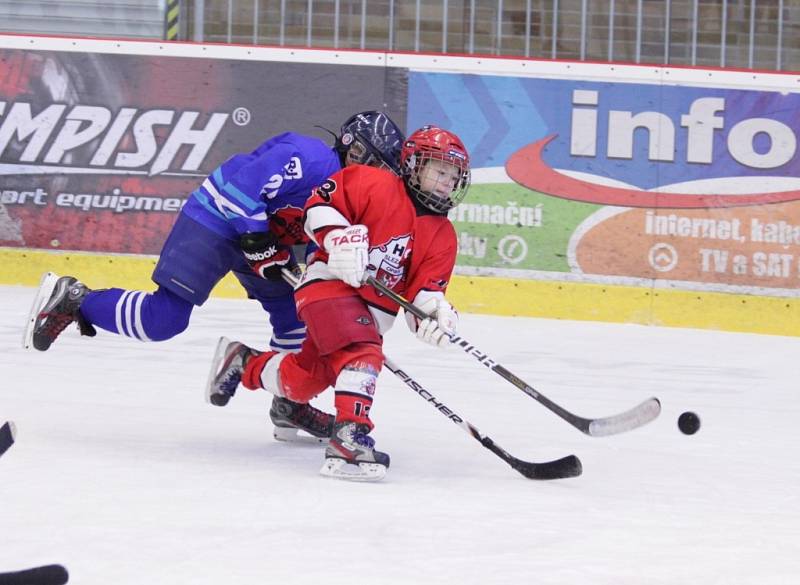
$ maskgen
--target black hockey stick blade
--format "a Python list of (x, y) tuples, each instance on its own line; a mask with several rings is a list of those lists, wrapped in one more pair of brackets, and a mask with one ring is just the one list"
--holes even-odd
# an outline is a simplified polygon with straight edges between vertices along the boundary
[(582, 474), (582, 463), (576, 455), (569, 455), (557, 460), (542, 462), (529, 462), (516, 458), (503, 449), (487, 436), (481, 436), (477, 429), (468, 423), (473, 436), (485, 447), (497, 455), (526, 478), (537, 480), (550, 480), (577, 477)]
[(0, 585), (63, 585), (67, 583), (69, 579), (68, 573), (65, 567), (59, 564), (52, 564), (19, 571), (0, 573)]
[(14, 444), (16, 437), (16, 427), (12, 421), (7, 421), (0, 428), (0, 457)]
[(572, 455), (554, 461), (542, 462), (527, 462), (514, 457), (497, 444), (488, 436), (483, 434), (473, 425), (454, 411), (431, 393), (398, 366), (390, 358), (385, 357), (385, 367), (394, 373), (403, 383), (487, 449), (500, 458), (528, 479), (544, 480), (570, 478), (580, 476), (582, 472), (582, 466), (580, 461), (576, 456)]
[(582, 464), (579, 458), (573, 454), (560, 459), (548, 462), (532, 463), (519, 460), (511, 462), (511, 466), (525, 477), (529, 479), (542, 480), (562, 479), (566, 478), (579, 477), (582, 473)]

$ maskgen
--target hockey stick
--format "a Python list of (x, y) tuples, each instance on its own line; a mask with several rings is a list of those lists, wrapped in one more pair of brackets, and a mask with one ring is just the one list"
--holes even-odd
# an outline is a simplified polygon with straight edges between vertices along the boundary
[(57, 564), (52, 564), (19, 571), (0, 573), (0, 585), (63, 585), (67, 583), (69, 578), (68, 572), (64, 566)]
[(0, 428), (0, 457), (14, 444), (16, 437), (16, 428), (13, 421), (7, 421)]
[(385, 357), (384, 365), (417, 394), (447, 418), (460, 427), (482, 445), (500, 458), (525, 477), (529, 479), (546, 480), (568, 478), (580, 476), (582, 472), (582, 465), (579, 459), (574, 455), (570, 455), (557, 460), (539, 463), (523, 461), (511, 455), (497, 444), (489, 437), (483, 434), (473, 425), (460, 416), (433, 395), (387, 357)]
[[(625, 412), (607, 417), (590, 419), (579, 416), (567, 410), (549, 399), (481, 351), (467, 340), (457, 335), (452, 335), (451, 341), (479, 362), (530, 396), (582, 432), (593, 437), (613, 435), (635, 429), (654, 420), (661, 411), (660, 401), (654, 397)], [(407, 300), (370, 275), (365, 282), (397, 303), (404, 309), (420, 319), (427, 319), (429, 316)]]
[[(582, 474), (582, 465), (579, 459), (573, 454), (560, 459), (541, 463), (529, 462), (515, 458), (493, 441), (490, 437), (481, 434), (476, 427), (461, 417), (436, 398), (409, 375), (392, 362), (389, 358), (385, 356), (384, 361), (387, 368), (391, 371), (410, 388), (440, 412), (447, 418), (452, 421), (485, 447), (499, 457), (524, 476), (530, 479), (544, 480), (576, 477)], [(289, 270), (284, 268), (282, 274), (285, 281), (294, 286), (299, 282), (298, 276)]]

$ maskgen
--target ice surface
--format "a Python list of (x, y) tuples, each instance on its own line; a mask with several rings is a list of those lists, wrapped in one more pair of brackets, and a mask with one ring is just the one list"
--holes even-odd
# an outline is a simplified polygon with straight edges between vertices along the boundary
[[(462, 315), (460, 333), (554, 401), (583, 416), (603, 416), (620, 412), (655, 394), (663, 401), (662, 416), (646, 427), (606, 439), (585, 436), (459, 350), (436, 350), (417, 342), (400, 321), (386, 339), (386, 353), (444, 402), (518, 458), (541, 461), (575, 453), (584, 461), (583, 477), (549, 483), (526, 480), (416, 396), (388, 372), (382, 373), (373, 414), (378, 447), (392, 454), (392, 466), (384, 483), (363, 485), (321, 478), (321, 447), (275, 443), (266, 417), (270, 396), (241, 390), (225, 409), (204, 403), (204, 384), (216, 340), (222, 333), (263, 348), (270, 335), (257, 303), (215, 299), (196, 311), (189, 329), (173, 341), (148, 344), (100, 332), (95, 339), (80, 338), (73, 326), (45, 353), (21, 350), (20, 339), (34, 289), (0, 286), (0, 420), (13, 419), (18, 425), (18, 443), (0, 459), (0, 571), (56, 562), (66, 564), (76, 585), (403, 584), (771, 585), (800, 583), (800, 397), (798, 386), (800, 339), (628, 325)], [(675, 421), (685, 409), (699, 413), (703, 426), (695, 436), (682, 436)], [(333, 399), (328, 391), (316, 403), (330, 409)]]

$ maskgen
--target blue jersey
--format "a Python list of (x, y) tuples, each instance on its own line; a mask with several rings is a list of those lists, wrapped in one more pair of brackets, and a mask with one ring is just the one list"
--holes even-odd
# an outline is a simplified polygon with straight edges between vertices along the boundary
[(271, 230), (279, 236), (281, 242), (288, 245), (299, 244), (305, 241), (302, 226), (302, 210), (313, 189), (341, 168), (339, 158), (333, 150), (320, 139), (289, 132), (268, 139), (250, 154), (236, 154), (210, 174), (192, 194), (183, 210), (191, 218), (226, 238), (237, 240), (241, 234)]

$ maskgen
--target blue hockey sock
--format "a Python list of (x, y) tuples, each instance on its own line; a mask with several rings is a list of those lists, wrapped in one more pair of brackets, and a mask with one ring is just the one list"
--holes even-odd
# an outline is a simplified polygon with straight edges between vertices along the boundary
[(194, 305), (163, 288), (159, 288), (155, 293), (150, 293), (114, 288), (89, 292), (81, 305), (80, 312), (89, 322), (107, 331), (145, 341), (160, 341), (172, 338), (186, 329)]
[(287, 296), (260, 299), (262, 307), (268, 311), (273, 333), (270, 342), (270, 349), (281, 352), (298, 352), (306, 336), (306, 328), (304, 323), (297, 317), (293, 295), (285, 295)]

